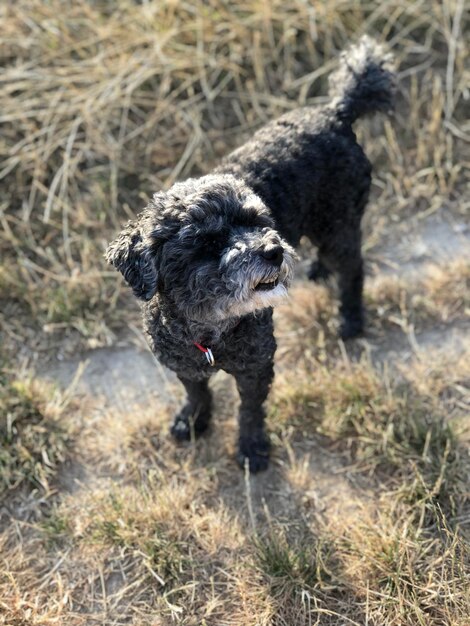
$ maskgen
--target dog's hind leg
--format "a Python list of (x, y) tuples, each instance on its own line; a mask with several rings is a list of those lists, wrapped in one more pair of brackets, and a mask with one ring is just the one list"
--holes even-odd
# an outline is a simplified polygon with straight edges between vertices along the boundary
[(363, 283), (364, 279), (362, 259), (360, 255), (351, 259), (351, 263), (344, 266), (339, 269), (340, 306), (340, 312), (342, 320), (340, 330), (341, 339), (345, 340), (356, 337), (363, 332), (364, 320), (364, 313), (362, 301)]
[(241, 400), (239, 419), (239, 436), (237, 460), (243, 469), (248, 462), (250, 472), (254, 473), (268, 468), (270, 443), (264, 429), (264, 423), (265, 413), (263, 404), (267, 397), (274, 374), (272, 361), (255, 372), (236, 374), (236, 380)]
[(198, 381), (193, 381), (179, 376), (180, 381), (183, 383), (187, 393), (187, 401), (179, 413), (175, 416), (173, 424), (171, 428), (171, 433), (176, 440), (181, 441), (187, 441), (191, 439), (193, 435), (197, 436), (203, 433), (207, 428), (209, 424), (211, 416), (212, 399), (210, 391), (208, 387), (208, 380)]
[(364, 277), (361, 250), (361, 236), (358, 229), (353, 236), (349, 233), (346, 239), (343, 235), (328, 243), (328, 252), (322, 248), (320, 258), (326, 269), (337, 274), (340, 293), (340, 312), (341, 318), (340, 335), (343, 340), (354, 338), (363, 332), (364, 320), (364, 314), (362, 298)]

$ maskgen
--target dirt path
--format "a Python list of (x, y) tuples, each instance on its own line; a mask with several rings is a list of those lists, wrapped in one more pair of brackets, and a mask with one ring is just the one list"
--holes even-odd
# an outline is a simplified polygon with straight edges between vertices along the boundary
[[(98, 349), (73, 359), (52, 363), (44, 373), (45, 378), (52, 380), (64, 388), (71, 383), (80, 366), (85, 367), (78, 383), (78, 391), (100, 396), (106, 406), (122, 411), (138, 403), (146, 403), (153, 398), (166, 402), (171, 402), (179, 386), (175, 375), (156, 361), (146, 345), (144, 335), (140, 333), (123, 339), (118, 347)], [(366, 253), (369, 270), (369, 281), (379, 280), (382, 275), (396, 274), (410, 282), (432, 264), (470, 258), (470, 227), (445, 213), (440, 216), (432, 215), (426, 219), (419, 220), (403, 233), (396, 233), (380, 246), (375, 246)], [(407, 360), (418, 350), (425, 351), (432, 348), (438, 348), (458, 354), (466, 349), (470, 322), (442, 325), (410, 337), (402, 332), (391, 333), (384, 338), (362, 340), (377, 364), (386, 360)], [(298, 280), (303, 280), (309, 260), (299, 263)]]

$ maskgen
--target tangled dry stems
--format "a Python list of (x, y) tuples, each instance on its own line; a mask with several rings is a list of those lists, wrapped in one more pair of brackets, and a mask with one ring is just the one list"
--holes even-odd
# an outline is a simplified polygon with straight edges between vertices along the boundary
[[(108, 436), (115, 415), (97, 417), (82, 405), (78, 438), (74, 411), (42, 385), (21, 374), (20, 357), (90, 347), (113, 344), (115, 332), (135, 314), (124, 304), (119, 279), (104, 266), (102, 255), (109, 233), (137, 211), (154, 191), (182, 177), (203, 173), (263, 122), (299, 105), (324, 101), (326, 77), (339, 50), (364, 32), (388, 41), (400, 64), (400, 94), (395, 120), (385, 123), (373, 121), (357, 130), (375, 167), (373, 195), (365, 224), (365, 251), (374, 250), (387, 234), (408, 227), (409, 219), (446, 209), (460, 219), (467, 213), (465, 147), (470, 131), (464, 113), (468, 76), (464, 38), (469, 21), (462, 0), (423, 3), (388, 0), (381, 2), (281, 2), (138, 3), (120, 0), (111, 8), (101, 3), (23, 0), (0, 7), (3, 36), (1, 86), (0, 318), (3, 350), (8, 367), (1, 382), (2, 482), (0, 624), (152, 623), (209, 624), (352, 624), (465, 626), (470, 615), (468, 528), (468, 359), (427, 355), (402, 366), (399, 383), (367, 363), (349, 364), (333, 337), (334, 299), (322, 288), (299, 286), (290, 303), (279, 314), (278, 384), (272, 400), (270, 421), (275, 445), (275, 466), (270, 475), (245, 486), (228, 461), (234, 433), (231, 422), (191, 449), (174, 449), (163, 434), (167, 407), (132, 416)], [(458, 261), (411, 282), (383, 277), (367, 286), (372, 325), (377, 334), (462, 320), (468, 311), (468, 266)], [(339, 493), (343, 507), (323, 514), (330, 492)], [(295, 379), (288, 374), (293, 362), (300, 366)]]

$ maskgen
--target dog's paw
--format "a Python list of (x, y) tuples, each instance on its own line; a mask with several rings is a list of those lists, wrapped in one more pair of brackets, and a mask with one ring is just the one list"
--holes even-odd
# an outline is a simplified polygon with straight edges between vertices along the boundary
[(198, 437), (207, 430), (210, 420), (210, 413), (209, 411), (199, 414), (195, 419), (188, 408), (184, 407), (179, 414), (177, 414), (171, 427), (170, 432), (174, 439), (180, 442), (189, 441), (191, 440), (192, 436)]
[(171, 434), (175, 440), (182, 442), (185, 441), (189, 441), (191, 438), (191, 430), (189, 422), (183, 419), (178, 419), (178, 416), (174, 421), (170, 429)]
[(352, 318), (343, 319), (342, 323), (340, 327), (340, 336), (343, 341), (349, 340), (361, 336), (363, 333), (363, 328), (364, 326), (362, 317), (350, 317)]
[(331, 274), (330, 270), (317, 260), (312, 262), (311, 266), (308, 273), (308, 279), (317, 282), (324, 282), (329, 278)]
[(241, 468), (244, 469), (247, 461), (250, 473), (256, 473), (267, 469), (269, 462), (270, 443), (268, 438), (264, 434), (254, 437), (241, 437), (239, 440), (239, 445), (237, 455), (237, 461)]

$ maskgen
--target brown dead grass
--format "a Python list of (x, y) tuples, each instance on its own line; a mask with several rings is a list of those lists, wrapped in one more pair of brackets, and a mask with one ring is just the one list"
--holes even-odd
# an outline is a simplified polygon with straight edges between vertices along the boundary
[(294, 107), (324, 100), (327, 75), (339, 50), (364, 31), (388, 40), (401, 66), (401, 94), (395, 122), (360, 124), (360, 137), (376, 167), (373, 201), (365, 224), (376, 240), (389, 222), (418, 211), (435, 210), (445, 204), (464, 215), (467, 207), (457, 199), (465, 181), (464, 145), (469, 133), (464, 121), (465, 71), (462, 33), (467, 20), (461, 0), (434, 3), (424, 12), (420, 4), (395, 0), (368, 3), (320, 2), (313, 6), (299, 1), (286, 8), (284, 2), (190, 4), (185, 1), (142, 4), (121, 0), (110, 9), (84, 0), (66, 7), (58, 0), (48, 3), (24, 0), (3, 6), (0, 13), (4, 35), (1, 110), (0, 176), (4, 196), (0, 205), (2, 273), (0, 284), (2, 323), (12, 336), (22, 335), (24, 326), (44, 329), (55, 336), (87, 346), (108, 345), (123, 319), (120, 282), (105, 266), (101, 255), (110, 232), (142, 206), (153, 192), (180, 177), (204, 173), (225, 153), (262, 123)]
[[(420, 624), (462, 624), (470, 606), (465, 574), (470, 564), (467, 540), (468, 510), (469, 433), (463, 430), (464, 407), (454, 411), (450, 423), (443, 419), (452, 395), (462, 401), (460, 386), (470, 374), (466, 360), (455, 367), (453, 383), (440, 395), (433, 392), (448, 379), (445, 364), (435, 365), (426, 385), (416, 368), (410, 368), (420, 385), (411, 377), (407, 384), (393, 384), (365, 363), (321, 367), (313, 360), (307, 369), (279, 375), (271, 403), (269, 426), (275, 444), (273, 464), (268, 473), (245, 481), (232, 460), (236, 425), (217, 421), (211, 437), (186, 447), (177, 447), (164, 435), (166, 414), (155, 406), (142, 409), (137, 422), (129, 420), (120, 426), (121, 434), (104, 444), (111, 421), (94, 418), (93, 427), (83, 430), (79, 448), (84, 477), (83, 487), (62, 486), (59, 497), (51, 497), (33, 523), (19, 519), (2, 534), (2, 595), (7, 624), (34, 616), (38, 623), (86, 623), (101, 620), (106, 623), (257, 624), (334, 624), (341, 618), (350, 623)], [(332, 493), (315, 494), (325, 475)], [(332, 495), (343, 499), (325, 508)]]
[[(24, 357), (40, 368), (54, 354), (113, 344), (120, 329), (136, 320), (121, 280), (105, 266), (101, 255), (111, 232), (136, 213), (153, 192), (181, 178), (207, 172), (217, 160), (266, 121), (296, 106), (324, 101), (327, 77), (340, 50), (365, 32), (388, 42), (400, 65), (400, 91), (395, 119), (363, 121), (356, 130), (375, 167), (372, 198), (365, 221), (366, 248), (379, 248), (385, 237), (409, 227), (408, 218), (446, 211), (465, 219), (469, 128), (465, 113), (469, 79), (463, 35), (469, 23), (463, 1), (303, 2), (138, 2), (122, 0), (112, 3), (22, 0), (2, 5), (0, 178), (3, 192), (0, 204), (0, 319), (3, 346), (9, 365), (0, 387), (0, 415), (7, 438), (1, 447), (0, 558), (0, 624), (11, 626), (109, 624), (213, 626), (371, 625), (384, 626), (466, 626), (470, 609), (468, 450), (469, 380), (468, 355), (416, 350), (413, 359), (380, 369), (336, 340), (336, 298), (324, 287), (301, 284), (292, 289), (291, 301), (276, 313), (279, 344), (276, 386), (271, 398), (269, 421), (274, 446), (272, 466), (265, 475), (247, 478), (234, 466), (235, 403), (228, 392), (221, 402), (211, 436), (186, 447), (175, 447), (167, 436), (169, 407), (154, 404), (120, 415), (97, 399), (80, 398), (79, 411), (22, 371)], [(388, 275), (366, 283), (371, 335), (394, 343), (396, 335), (463, 321), (468, 312), (468, 264), (456, 260), (407, 280)]]
[[(470, 314), (470, 265), (467, 258), (459, 258), (439, 264), (428, 264), (422, 272), (414, 272), (405, 277), (394, 274), (382, 275), (366, 281), (365, 296), (367, 315), (367, 336), (383, 338), (390, 332), (406, 338), (441, 325), (456, 323), (467, 324)], [(282, 340), (279, 353), (285, 366), (307, 359), (314, 358), (324, 365), (331, 357), (337, 358), (346, 350), (338, 341), (338, 325), (339, 321), (337, 291), (332, 280), (327, 286), (313, 284), (309, 281), (299, 281), (290, 289), (290, 298), (276, 308), (275, 315), (277, 334)]]

